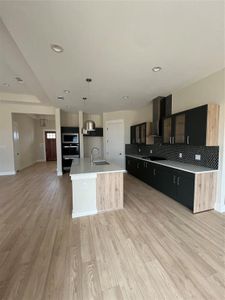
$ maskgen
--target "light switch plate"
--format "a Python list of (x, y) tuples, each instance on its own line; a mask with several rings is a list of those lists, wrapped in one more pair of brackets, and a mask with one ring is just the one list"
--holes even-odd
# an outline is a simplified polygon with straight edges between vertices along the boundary
[(201, 155), (199, 154), (195, 154), (195, 160), (196, 160), (200, 161), (201, 159)]
[(152, 148), (150, 151), (150, 154), (154, 153), (153, 152)]
[(183, 157), (182, 153), (179, 153), (179, 158), (182, 158)]

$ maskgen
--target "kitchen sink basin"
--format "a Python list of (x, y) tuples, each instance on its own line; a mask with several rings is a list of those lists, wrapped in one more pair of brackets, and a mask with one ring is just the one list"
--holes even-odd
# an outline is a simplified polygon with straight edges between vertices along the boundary
[(166, 158), (155, 156), (145, 156), (141, 157), (144, 159), (148, 159), (152, 161), (162, 160), (166, 160)]
[(105, 160), (97, 160), (93, 162), (95, 166), (96, 165), (109, 165), (110, 163)]

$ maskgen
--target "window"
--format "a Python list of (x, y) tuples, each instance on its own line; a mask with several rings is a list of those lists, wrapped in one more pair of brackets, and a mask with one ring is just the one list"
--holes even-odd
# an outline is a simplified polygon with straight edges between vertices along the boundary
[(47, 139), (56, 139), (56, 133), (52, 133), (48, 132), (47, 135)]

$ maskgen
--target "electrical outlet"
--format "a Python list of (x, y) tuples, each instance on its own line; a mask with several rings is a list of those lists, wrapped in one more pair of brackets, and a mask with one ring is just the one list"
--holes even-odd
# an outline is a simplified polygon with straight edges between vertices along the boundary
[(150, 154), (154, 153), (153, 152), (152, 148), (150, 151)]
[(141, 152), (141, 148), (139, 148), (138, 150), (139, 154)]
[(179, 153), (179, 158), (182, 158), (183, 157), (182, 153)]
[(196, 160), (200, 161), (201, 159), (201, 155), (199, 154), (195, 154), (195, 160)]

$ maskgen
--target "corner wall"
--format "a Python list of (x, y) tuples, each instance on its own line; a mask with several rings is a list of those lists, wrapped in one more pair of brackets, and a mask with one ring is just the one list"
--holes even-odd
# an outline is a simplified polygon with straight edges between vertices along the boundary
[(19, 135), (19, 164), (18, 169), (21, 170), (35, 163), (37, 159), (36, 156), (36, 148), (37, 144), (35, 130), (35, 120), (33, 119), (29, 116), (25, 114), (12, 114), (12, 121), (17, 123), (18, 127)]
[(106, 126), (106, 122), (112, 120), (123, 120), (125, 128), (124, 127), (125, 137), (125, 144), (129, 144), (130, 142), (130, 125), (134, 125), (139, 123), (152, 121), (152, 103), (149, 104), (139, 109), (135, 110), (118, 111), (112, 112), (103, 113), (103, 128), (105, 132)]
[(25, 104), (0, 103), (0, 175), (8, 175), (15, 174), (14, 159), (13, 143), (12, 128), (12, 113), (21, 113), (42, 114), (55, 115), (55, 107), (37, 105)]
[(174, 113), (209, 103), (216, 103), (220, 104), (220, 114), (219, 137), (219, 145), (220, 149), (219, 166), (218, 178), (217, 195), (216, 205), (215, 208), (219, 211), (225, 211), (225, 184), (224, 180), (225, 176), (225, 115), (225, 90), (224, 92), (225, 84), (225, 68), (189, 86), (183, 88), (179, 90), (172, 92), (173, 98), (173, 113)]

